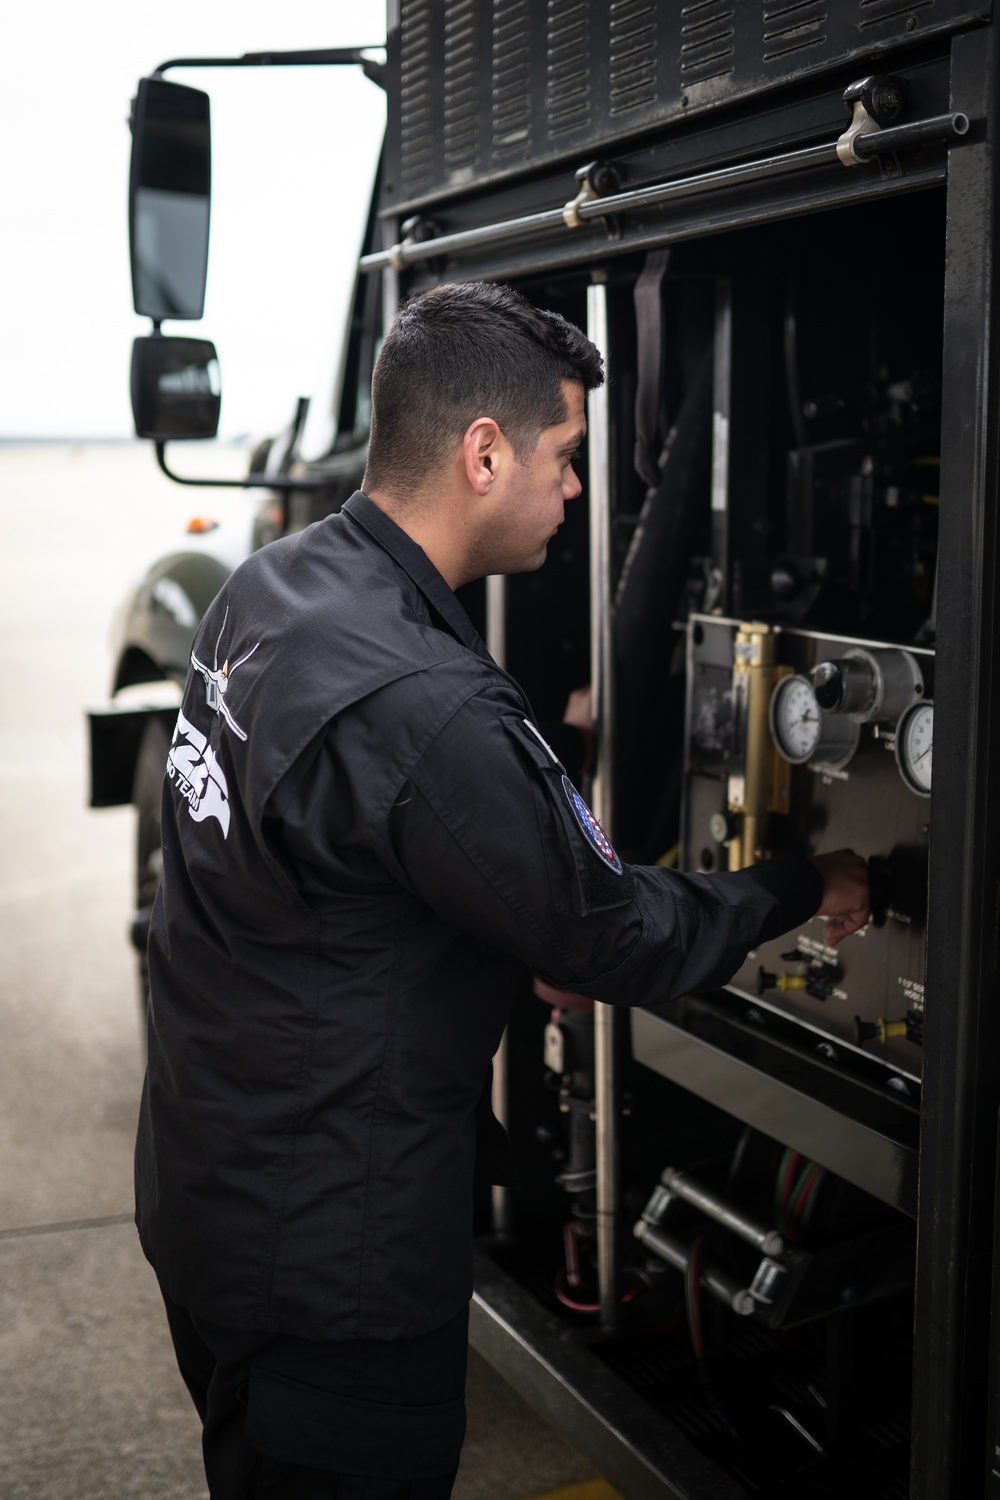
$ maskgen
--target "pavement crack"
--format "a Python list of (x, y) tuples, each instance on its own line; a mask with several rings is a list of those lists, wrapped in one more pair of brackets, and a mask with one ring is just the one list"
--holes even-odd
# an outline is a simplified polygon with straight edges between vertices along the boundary
[(0, 1241), (87, 1229), (97, 1229), (120, 1226), (134, 1223), (134, 1216), (131, 1212), (109, 1216), (78, 1219), (6, 1229), (0, 1229)]

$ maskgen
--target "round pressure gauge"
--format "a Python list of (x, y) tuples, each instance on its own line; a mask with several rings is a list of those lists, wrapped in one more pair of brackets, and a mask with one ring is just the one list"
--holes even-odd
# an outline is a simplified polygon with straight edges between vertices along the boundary
[(927, 700), (913, 703), (902, 713), (897, 724), (895, 736), (895, 753), (900, 772), (907, 785), (920, 796), (929, 797), (931, 792), (933, 732), (933, 701)]
[(820, 728), (820, 711), (814, 691), (809, 681), (800, 674), (782, 678), (773, 693), (770, 706), (770, 725), (775, 744), (782, 757), (793, 764), (805, 763), (812, 755), (819, 738)]
[(820, 709), (812, 684), (806, 677), (796, 674), (782, 678), (774, 690), (770, 705), (770, 725), (773, 739), (780, 756), (795, 765), (808, 762), (821, 763), (835, 769), (847, 764), (858, 747), (859, 726), (850, 720), (825, 713)]

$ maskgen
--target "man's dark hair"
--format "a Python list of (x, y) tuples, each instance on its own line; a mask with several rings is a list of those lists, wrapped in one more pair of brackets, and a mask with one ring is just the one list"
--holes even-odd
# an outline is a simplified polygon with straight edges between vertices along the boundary
[(365, 483), (370, 489), (410, 487), (425, 480), (451, 454), (472, 422), (481, 417), (492, 417), (511, 444), (518, 462), (528, 461), (542, 431), (566, 420), (568, 410), (561, 382), (579, 380), (588, 391), (604, 382), (601, 354), (581, 331), (558, 314), (537, 308), (508, 286), (480, 282), (444, 285), (412, 298), (401, 308), (386, 337), (375, 367), (372, 386), (373, 414)]

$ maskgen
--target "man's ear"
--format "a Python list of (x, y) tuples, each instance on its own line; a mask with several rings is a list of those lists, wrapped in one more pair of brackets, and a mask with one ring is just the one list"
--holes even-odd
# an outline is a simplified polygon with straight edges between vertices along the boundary
[(462, 451), (466, 476), (473, 489), (478, 495), (487, 496), (496, 477), (499, 454), (503, 444), (502, 434), (494, 419), (486, 417), (476, 419), (464, 434)]

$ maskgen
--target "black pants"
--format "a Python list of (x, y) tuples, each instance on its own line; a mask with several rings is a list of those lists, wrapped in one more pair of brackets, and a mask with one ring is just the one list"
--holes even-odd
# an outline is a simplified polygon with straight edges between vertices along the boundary
[(449, 1500), (465, 1431), (464, 1393), (468, 1331), (467, 1310), (436, 1331), (411, 1340), (316, 1341), (228, 1329), (211, 1323), (179, 1306), (163, 1293), (178, 1365), (203, 1423), (203, 1453), (211, 1500)]

